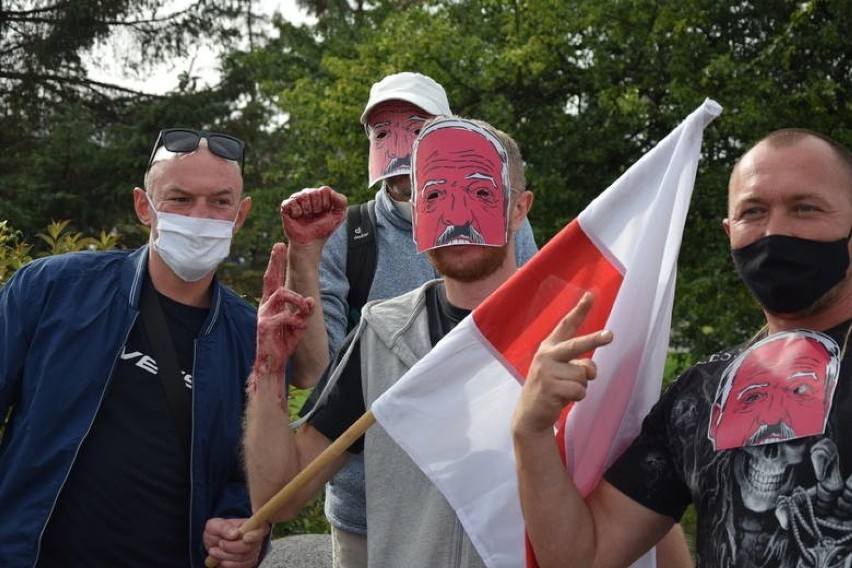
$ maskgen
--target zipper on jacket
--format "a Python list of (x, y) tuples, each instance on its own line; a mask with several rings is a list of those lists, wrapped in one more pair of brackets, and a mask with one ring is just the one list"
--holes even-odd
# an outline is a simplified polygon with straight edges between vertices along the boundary
[[(49, 523), (56, 506), (58, 499), (64, 488), (71, 471), (75, 464), (81, 448), (90, 433), (95, 420), (97, 418), (107, 391), (114, 376), (120, 353), (116, 353), (106, 381), (96, 408), (94, 413), (85, 432), (81, 438), (75, 450), (73, 458), (55, 495), (46, 519), (40, 531), (38, 539), (36, 552), (32, 566), (34, 568), (38, 563), (41, 551), (42, 541), (46, 528)], [(136, 323), (140, 313), (137, 311), (132, 320), (130, 325), (126, 331), (123, 342), (120, 344), (122, 349), (126, 345), (130, 334)]]
[[(196, 420), (195, 417), (195, 406), (197, 383), (197, 348), (198, 340), (196, 337), (193, 341), (192, 380), (192, 386), (190, 390), (190, 399), (191, 405), (190, 412), (191, 422), (190, 426), (189, 455), (189, 467), (188, 471), (189, 477), (188, 523), (188, 541), (190, 566), (195, 567), (195, 553), (192, 530), (193, 526), (194, 494), (194, 436)], [(202, 525), (202, 533), (200, 537), (203, 544), (203, 537), (204, 525)], [(207, 519), (202, 519), (203, 523), (206, 523)]]
[(454, 519), (454, 534), (455, 548), (454, 546), (455, 554), (455, 561), (453, 565), (460, 568), (462, 567), (462, 563), (464, 544), (464, 531), (458, 519)]

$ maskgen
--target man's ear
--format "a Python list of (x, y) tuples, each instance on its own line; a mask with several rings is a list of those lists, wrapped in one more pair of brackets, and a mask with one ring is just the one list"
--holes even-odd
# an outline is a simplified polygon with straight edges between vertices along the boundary
[(518, 194), (510, 211), (510, 218), (509, 220), (512, 233), (516, 233), (520, 228), (524, 220), (527, 216), (530, 210), (534, 200), (534, 195), (531, 191), (525, 190)]
[(152, 222), (152, 214), (150, 206), (145, 190), (139, 187), (135, 187), (133, 191), (133, 196), (134, 208), (138, 218), (145, 225), (150, 227)]
[(235, 233), (240, 230), (251, 209), (252, 203), (251, 197), (247, 196), (242, 199), (239, 207), (239, 211), (236, 218), (235, 223)]

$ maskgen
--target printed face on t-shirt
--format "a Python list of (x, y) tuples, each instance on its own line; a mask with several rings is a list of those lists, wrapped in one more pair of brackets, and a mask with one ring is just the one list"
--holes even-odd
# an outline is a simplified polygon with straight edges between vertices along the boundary
[(398, 175), (409, 175), (411, 170), (411, 155), (413, 143), (423, 125), (432, 116), (409, 102), (391, 100), (377, 105), (369, 115), (367, 123), (367, 130), (370, 142), (369, 155), (369, 186), (373, 185), (379, 180)]
[(497, 140), (471, 128), (471, 124), (464, 121), (452, 121), (453, 125), (445, 125), (427, 132), (417, 143), (413, 172), (414, 193), (413, 197), (414, 235), (418, 252), (442, 246), (475, 244), (494, 246), (505, 246), (508, 225), (507, 216), (508, 188), (504, 182), (505, 160), (506, 153)]
[[(775, 443), (823, 433), (836, 386), (838, 365), (836, 343), (830, 338), (821, 334), (799, 330), (769, 337), (754, 345), (741, 355), (723, 375), (721, 389), (713, 409), (708, 434), (717, 450)], [(722, 394), (727, 387), (727, 395)]]

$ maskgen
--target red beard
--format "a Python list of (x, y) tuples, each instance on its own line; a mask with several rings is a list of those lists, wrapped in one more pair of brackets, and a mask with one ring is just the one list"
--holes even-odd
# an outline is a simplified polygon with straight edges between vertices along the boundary
[[(435, 269), (443, 276), (461, 282), (469, 283), (484, 279), (493, 274), (503, 265), (508, 251), (508, 244), (501, 247), (475, 245), (451, 245), (426, 251)], [(479, 253), (474, 255), (467, 252), (474, 249)]]

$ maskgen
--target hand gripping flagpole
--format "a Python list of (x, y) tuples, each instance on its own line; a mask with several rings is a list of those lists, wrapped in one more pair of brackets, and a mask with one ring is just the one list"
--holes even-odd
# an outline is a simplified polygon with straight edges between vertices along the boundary
[[(354, 423), (290, 481), (283, 487), (240, 526), (239, 531), (241, 536), (270, 522), (274, 514), (280, 509), (306, 486), (310, 480), (319, 474), (333, 461), (340, 456), (375, 423), (376, 419), (371, 410), (368, 410)], [(205, 561), (205, 567), (212, 568), (218, 566), (218, 560), (208, 555)]]

